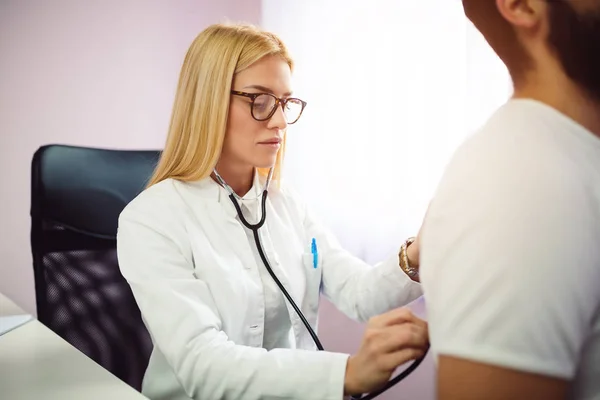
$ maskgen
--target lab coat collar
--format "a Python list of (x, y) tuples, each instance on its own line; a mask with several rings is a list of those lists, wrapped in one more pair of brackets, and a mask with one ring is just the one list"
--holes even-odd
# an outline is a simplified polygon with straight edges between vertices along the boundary
[[(214, 201), (220, 205), (229, 217), (236, 218), (237, 212), (229, 197), (229, 192), (218, 183), (211, 177), (208, 177), (198, 181), (191, 183), (197, 193), (203, 197)], [(261, 176), (255, 171), (252, 188), (243, 196), (241, 201), (236, 199), (241, 206), (245, 204), (245, 208), (250, 214), (250, 223), (254, 223), (259, 210), (262, 197), (257, 198), (262, 192), (266, 178)]]
[[(236, 198), (246, 217), (250, 223), (257, 223), (259, 209), (262, 197), (258, 197), (262, 192), (265, 178), (261, 178), (257, 171), (255, 171), (252, 187), (240, 200)], [(219, 188), (219, 195), (218, 202), (222, 204), (227, 214), (235, 218), (239, 218), (235, 208), (229, 197), (230, 195), (228, 191), (217, 183), (213, 181)]]

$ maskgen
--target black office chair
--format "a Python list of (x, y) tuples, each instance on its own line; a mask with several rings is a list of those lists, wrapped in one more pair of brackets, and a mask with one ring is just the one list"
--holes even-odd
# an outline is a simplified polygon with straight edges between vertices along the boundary
[(159, 158), (159, 151), (135, 151), (113, 150), (57, 145), (48, 145), (37, 149), (32, 161), (31, 214), (31, 239), (38, 320), (120, 379), (139, 390), (152, 348), (152, 344), (129, 286), (120, 273), (116, 253), (116, 237), (118, 216), (123, 209), (145, 186)]

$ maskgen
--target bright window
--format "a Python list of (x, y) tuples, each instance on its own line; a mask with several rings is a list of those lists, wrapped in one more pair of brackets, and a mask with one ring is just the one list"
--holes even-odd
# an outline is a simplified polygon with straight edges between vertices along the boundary
[(311, 0), (299, 1), (263, 0), (262, 26), (279, 34), (288, 45), (298, 65), (294, 74), (296, 94), (308, 102), (303, 118), (289, 130), (285, 175), (348, 249), (368, 261), (377, 261), (396, 248), (404, 238), (417, 232), (429, 200), (433, 194), (449, 158), (460, 143), (489, 117), (511, 94), (508, 74), (502, 64), (479, 34), (466, 19), (459, 1), (437, 0), (416, 1), (362, 0)]

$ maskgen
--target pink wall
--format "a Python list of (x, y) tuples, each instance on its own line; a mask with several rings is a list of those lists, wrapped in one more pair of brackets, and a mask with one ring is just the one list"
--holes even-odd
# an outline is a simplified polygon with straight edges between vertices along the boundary
[(127, 148), (157, 148), (163, 145), (180, 64), (191, 41), (208, 24), (228, 19), (260, 23), (261, 0), (116, 0), (94, 1), (64, 0), (0, 1), (0, 100), (0, 185), (2, 189), (0, 215), (0, 290), (31, 313), (35, 311), (33, 275), (29, 243), (30, 159), (39, 146), (50, 143)]

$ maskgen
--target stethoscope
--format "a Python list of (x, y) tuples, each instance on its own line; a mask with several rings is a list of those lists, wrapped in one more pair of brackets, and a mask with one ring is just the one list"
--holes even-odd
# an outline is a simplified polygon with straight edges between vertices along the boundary
[[(238, 216), (243, 225), (252, 231), (259, 255), (268, 272), (288, 301), (308, 331), (319, 351), (323, 351), (324, 348), (317, 335), (291, 296), (277, 277), (273, 271), (263, 248), (259, 233), (259, 229), (264, 225), (266, 218), (266, 204), (268, 193), (268, 187), (272, 178), (273, 168), (270, 168), (269, 172), (261, 194), (252, 199), (245, 200), (258, 200), (262, 195), (261, 202), (261, 218), (256, 224), (252, 224), (247, 221), (237, 200), (243, 201), (242, 197), (236, 194), (233, 190), (218, 173), (215, 168), (213, 172), (220, 185), (229, 193), (229, 197), (235, 208)], [(398, 375), (390, 380), (385, 386), (373, 392), (364, 395), (352, 396), (351, 400), (371, 400), (389, 389), (404, 379), (414, 371), (423, 361), (428, 351), (422, 357), (414, 361), (408, 368)]]

